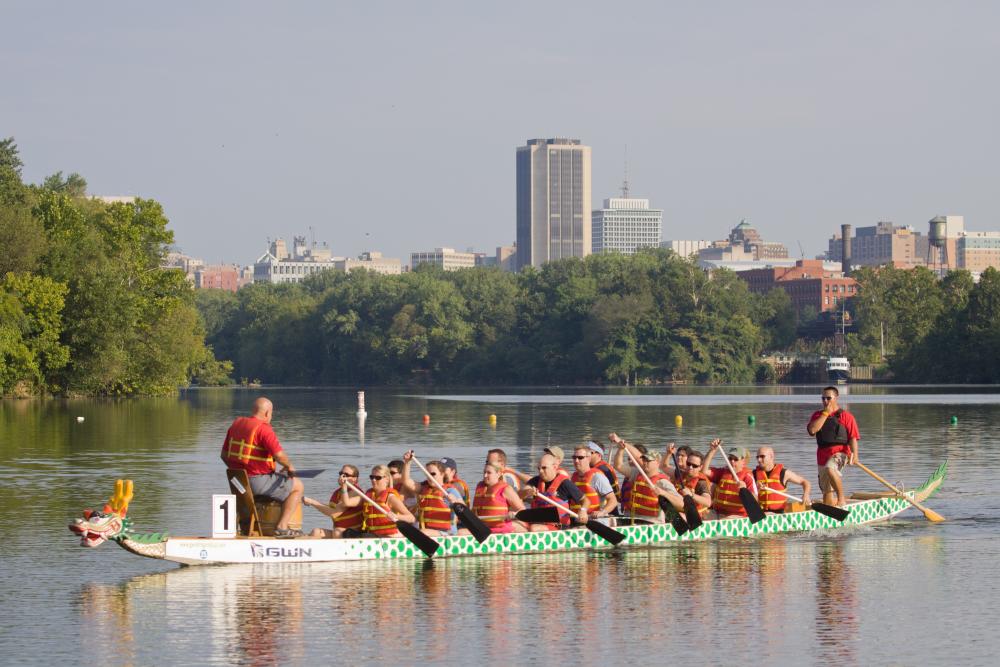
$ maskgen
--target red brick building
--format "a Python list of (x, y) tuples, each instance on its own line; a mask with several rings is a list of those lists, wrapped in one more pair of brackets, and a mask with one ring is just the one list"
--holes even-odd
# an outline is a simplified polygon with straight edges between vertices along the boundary
[(746, 282), (752, 292), (763, 294), (777, 287), (786, 291), (796, 309), (801, 312), (806, 306), (813, 306), (818, 312), (839, 310), (843, 300), (856, 295), (858, 288), (856, 281), (849, 277), (844, 277), (842, 272), (824, 270), (822, 260), (798, 260), (794, 267), (774, 267), (741, 271), (736, 274)]
[(201, 268), (195, 272), (195, 289), (221, 289), (234, 292), (241, 286), (241, 278), (239, 268), (234, 266), (217, 265), (213, 266), (206, 266)]

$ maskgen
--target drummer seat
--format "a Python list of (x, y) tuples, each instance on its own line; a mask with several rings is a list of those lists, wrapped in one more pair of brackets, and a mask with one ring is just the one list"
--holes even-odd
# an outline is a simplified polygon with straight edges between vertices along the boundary
[(227, 472), (227, 478), (231, 492), (235, 495), (239, 529), (241, 534), (250, 537), (259, 537), (263, 535), (253, 493), (251, 489), (248, 476), (245, 470), (229, 468)]

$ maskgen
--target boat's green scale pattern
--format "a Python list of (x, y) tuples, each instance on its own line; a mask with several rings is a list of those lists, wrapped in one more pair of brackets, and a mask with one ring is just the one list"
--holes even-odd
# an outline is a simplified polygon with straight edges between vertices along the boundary
[[(849, 504), (850, 514), (843, 523), (815, 511), (768, 515), (764, 520), (752, 525), (747, 518), (704, 522), (702, 526), (681, 536), (668, 524), (618, 527), (619, 531), (627, 536), (621, 545), (645, 546), (680, 541), (697, 541), (726, 538), (745, 538), (778, 533), (838, 529), (853, 525), (863, 525), (888, 518), (908, 508), (910, 503), (899, 497), (889, 497)], [(441, 545), (435, 556), (450, 556), (561, 551), (591, 548), (611, 548), (610, 544), (587, 529), (574, 529), (538, 533), (494, 534), (480, 545), (471, 535), (437, 538)], [(392, 559), (425, 557), (408, 540), (400, 538), (352, 540), (348, 550), (351, 559)], [(921, 488), (911, 492), (917, 494), (944, 479), (948, 465), (944, 462)]]

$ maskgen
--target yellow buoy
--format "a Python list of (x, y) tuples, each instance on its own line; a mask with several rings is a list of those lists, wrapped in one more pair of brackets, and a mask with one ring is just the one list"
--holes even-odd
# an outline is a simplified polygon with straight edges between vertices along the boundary
[(497, 421), (497, 418), (495, 414), (490, 414), (488, 418), (489, 423), (495, 425)]
[(680, 415), (676, 415), (674, 420), (675, 424), (675, 425), (679, 427), (683, 425), (683, 417)]

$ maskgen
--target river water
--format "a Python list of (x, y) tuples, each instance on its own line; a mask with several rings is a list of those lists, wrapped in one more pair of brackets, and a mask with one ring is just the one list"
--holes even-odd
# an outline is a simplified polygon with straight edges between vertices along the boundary
[[(861, 424), (863, 462), (893, 481), (917, 486), (946, 458), (951, 464), (944, 488), (926, 503), (949, 520), (931, 525), (915, 509), (886, 524), (851, 531), (586, 553), (307, 565), (184, 567), (134, 556), (111, 544), (84, 550), (65, 526), (81, 509), (103, 505), (118, 478), (131, 478), (136, 488), (130, 511), (138, 530), (194, 535), (210, 533), (210, 494), (228, 492), (218, 450), (230, 420), (245, 412), (256, 391), (195, 390), (167, 399), (0, 402), (0, 464), (4, 468), (0, 509), (0, 660), (4, 664), (384, 664), (609, 663), (722, 665), (991, 664), (999, 648), (994, 619), (1000, 552), (998, 446), (991, 425), (1000, 422), (1000, 389), (984, 387), (854, 387), (841, 398)], [(367, 470), (413, 447), (424, 460), (451, 455), (465, 480), (476, 480), (487, 448), (503, 447), (516, 467), (529, 471), (546, 444), (568, 446), (614, 430), (634, 442), (661, 445), (670, 440), (703, 448), (714, 437), (749, 447), (770, 443), (787, 466), (814, 479), (814, 444), (805, 436), (805, 421), (818, 404), (819, 387), (564, 390), (429, 394), (404, 389), (368, 390), (365, 428), (359, 429), (353, 390), (270, 389), (278, 435), (298, 468), (328, 468), (324, 474), (306, 482), (307, 494), (326, 499), (344, 462)], [(854, 468), (846, 479), (850, 490), (882, 490)], [(306, 527), (329, 526), (324, 516), (307, 509)]]

